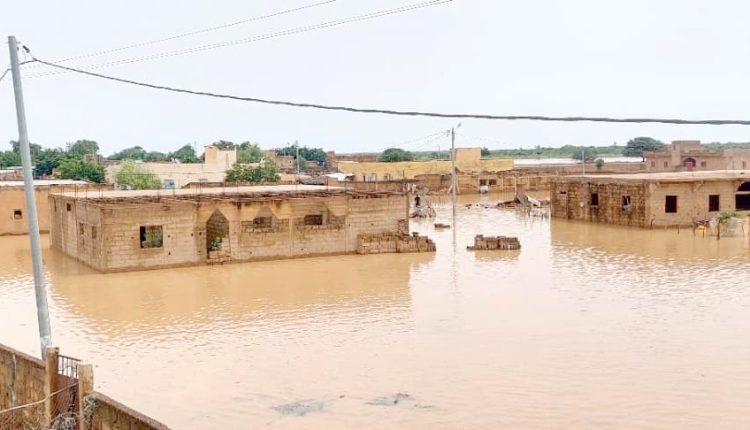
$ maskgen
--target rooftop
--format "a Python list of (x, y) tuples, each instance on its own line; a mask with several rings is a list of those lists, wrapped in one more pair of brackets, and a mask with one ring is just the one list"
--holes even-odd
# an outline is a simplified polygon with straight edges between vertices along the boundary
[(249, 186), (178, 189), (136, 190), (131, 191), (121, 190), (103, 190), (51, 193), (55, 196), (71, 197), (96, 203), (112, 203), (137, 201), (144, 202), (177, 201), (224, 200), (238, 202), (242, 201), (269, 200), (340, 195), (366, 196), (375, 197), (403, 194), (395, 192), (373, 192), (349, 190), (345, 188), (314, 185), (283, 185)]
[(558, 182), (567, 182), (584, 180), (593, 181), (608, 181), (645, 182), (689, 182), (712, 181), (735, 180), (739, 179), (744, 180), (750, 180), (750, 171), (734, 170), (719, 170), (715, 171), (673, 172), (638, 173), (630, 174), (604, 174), (582, 175), (569, 175), (551, 179)]
[[(64, 185), (85, 185), (90, 183), (83, 181), (77, 180), (59, 179), (53, 180), (34, 180), (34, 185), (37, 186)], [(0, 187), (24, 187), (24, 182), (22, 181), (0, 181)]]

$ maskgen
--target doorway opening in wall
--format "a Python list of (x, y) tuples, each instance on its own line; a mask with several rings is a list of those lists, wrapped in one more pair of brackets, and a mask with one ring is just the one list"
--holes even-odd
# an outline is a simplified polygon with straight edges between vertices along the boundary
[(208, 252), (213, 251), (229, 251), (229, 222), (228, 220), (219, 209), (215, 209), (211, 216), (209, 218), (206, 223), (206, 248)]
[(718, 195), (709, 195), (709, 199), (708, 204), (709, 208), (709, 212), (718, 212), (720, 209), (720, 196)]
[(689, 171), (693, 170), (693, 169), (696, 165), (697, 164), (695, 159), (691, 157), (687, 158), (683, 161), (683, 163), (684, 167)]
[(599, 204), (599, 198), (598, 193), (591, 193), (590, 200), (590, 205), (593, 206), (598, 206)]
[(674, 196), (669, 195), (665, 196), (665, 213), (677, 213), (677, 196)]

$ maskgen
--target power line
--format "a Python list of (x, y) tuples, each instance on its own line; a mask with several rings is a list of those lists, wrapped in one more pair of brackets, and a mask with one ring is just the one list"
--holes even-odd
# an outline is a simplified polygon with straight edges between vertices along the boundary
[(67, 62), (109, 54), (126, 50), (165, 42), (214, 31), (228, 28), (239, 25), (268, 19), (332, 3), (338, 0), (328, 0), (320, 2), (306, 5), (256, 17), (249, 18), (225, 24), (182, 33), (171, 36), (161, 38), (132, 44), (110, 49), (64, 58), (56, 61), (59, 62)]
[[(430, 0), (430, 1), (394, 8), (336, 20), (263, 34), (230, 41), (216, 43), (178, 50), (168, 51), (150, 55), (128, 58), (105, 63), (81, 66), (86, 69), (97, 69), (159, 59), (195, 53), (226, 47), (234, 46), (266, 40), (335, 27), (346, 24), (375, 19), (386, 16), (393, 15), (450, 2), (454, 0)], [(64, 70), (56, 72), (31, 74), (27, 78), (35, 78), (66, 73)]]
[(399, 116), (414, 116), (457, 119), (478, 119), (515, 121), (520, 120), (558, 122), (591, 122), (614, 123), (656, 123), (682, 125), (750, 125), (750, 120), (717, 119), (707, 120), (700, 120), (653, 118), (627, 118), (593, 117), (578, 116), (558, 117), (535, 115), (504, 115), (482, 114), (445, 113), (416, 111), (406, 111), (375, 108), (360, 108), (312, 103), (304, 103), (248, 97), (177, 88), (147, 83), (105, 75), (48, 62), (34, 58), (35, 61), (50, 67), (117, 82), (149, 88), (179, 93), (265, 104), (346, 112), (390, 115)]

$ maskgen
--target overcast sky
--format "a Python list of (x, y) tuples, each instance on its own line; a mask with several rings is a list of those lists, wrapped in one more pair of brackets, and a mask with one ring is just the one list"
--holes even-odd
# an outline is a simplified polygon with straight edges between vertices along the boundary
[[(473, 113), (750, 119), (750, 2), (739, 0), (560, 0), (455, 0), (450, 3), (321, 30), (183, 55), (96, 69), (100, 73), (172, 86), (255, 97), (364, 107)], [(270, 106), (167, 93), (70, 74), (31, 78), (46, 67), (26, 65), (23, 71), (30, 139), (45, 146), (60, 146), (80, 138), (97, 140), (104, 154), (135, 145), (166, 152), (189, 142), (202, 146), (216, 140), (253, 141), (268, 149), (293, 141), (343, 152), (377, 151), (393, 144), (416, 150), (449, 146), (447, 138), (403, 143), (452, 127), (454, 121), (369, 115)], [(199, 0), (92, 0), (4, 1), (0, 22), (3, 39), (13, 33), (41, 59), (56, 60), (169, 36), (323, 1), (319, 0)], [(572, 144), (605, 145), (643, 135), (665, 140), (750, 141), (750, 128), (736, 127), (540, 123), (467, 120), (459, 131), (457, 145), (508, 148)], [(70, 66), (81, 67), (227, 41), (418, 3), (425, 0), (340, 0), (304, 11), (166, 42), (68, 62)], [(10, 78), (0, 82), (0, 149), (17, 136)], [(0, 58), (8, 59), (6, 43)]]

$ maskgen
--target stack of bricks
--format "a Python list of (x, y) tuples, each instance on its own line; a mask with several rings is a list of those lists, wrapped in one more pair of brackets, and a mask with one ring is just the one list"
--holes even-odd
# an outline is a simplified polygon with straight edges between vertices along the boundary
[(466, 248), (470, 250), (519, 250), (521, 247), (519, 240), (515, 237), (497, 236), (485, 237), (482, 235), (475, 235), (474, 245)]
[(402, 234), (397, 234), (388, 232), (379, 234), (359, 234), (358, 239), (357, 254), (401, 253), (430, 252), (436, 252), (436, 247), (434, 242), (426, 236), (420, 236), (416, 233), (412, 235)]

